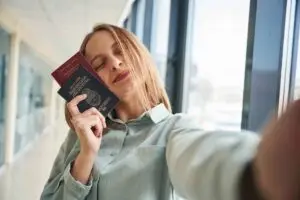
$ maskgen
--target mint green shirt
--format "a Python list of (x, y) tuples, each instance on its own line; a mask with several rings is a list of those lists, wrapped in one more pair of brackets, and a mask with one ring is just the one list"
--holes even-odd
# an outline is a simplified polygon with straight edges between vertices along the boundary
[(184, 114), (171, 114), (162, 103), (136, 119), (125, 123), (111, 117), (107, 119), (108, 131), (103, 137), (98, 156), (93, 167), (89, 183), (84, 185), (74, 179), (70, 173), (70, 165), (80, 151), (79, 141), (75, 133), (70, 131), (58, 154), (47, 182), (41, 196), (41, 200), (161, 200), (168, 200), (175, 199), (179, 196), (186, 199), (193, 200), (238, 200), (238, 186), (241, 174), (247, 163), (253, 159), (260, 139), (256, 134), (245, 132), (203, 131), (196, 120)]

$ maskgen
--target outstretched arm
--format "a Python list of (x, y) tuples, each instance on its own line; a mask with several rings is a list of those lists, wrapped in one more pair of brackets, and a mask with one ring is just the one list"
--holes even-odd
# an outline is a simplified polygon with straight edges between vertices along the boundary
[(206, 132), (202, 130), (195, 120), (186, 117), (182, 115), (178, 117), (173, 129), (170, 134), (167, 145), (166, 157), (171, 181), (177, 193), (184, 198), (194, 200), (239, 200), (242, 189), (241, 186), (241, 180), (248, 180), (247, 174), (249, 171), (247, 168), (254, 158), (260, 139), (256, 134), (247, 132), (234, 132), (216, 131)]

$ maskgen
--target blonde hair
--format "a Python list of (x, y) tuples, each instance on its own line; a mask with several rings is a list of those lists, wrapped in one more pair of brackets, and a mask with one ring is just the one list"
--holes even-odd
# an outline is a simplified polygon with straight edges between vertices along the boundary
[[(87, 43), (96, 32), (102, 31), (106, 31), (110, 33), (116, 42), (119, 46), (124, 57), (124, 62), (129, 68), (135, 80), (139, 80), (144, 81), (144, 87), (140, 87), (139, 95), (139, 99), (145, 110), (146, 111), (150, 109), (154, 106), (158, 104), (163, 103), (167, 109), (171, 112), (172, 111), (169, 99), (165, 90), (162, 82), (160, 78), (155, 64), (148, 50), (139, 40), (135, 35), (123, 28), (116, 26), (108, 24), (101, 24), (94, 26), (93, 30), (85, 36), (80, 48), (80, 51), (84, 56)], [(66, 107), (65, 109), (66, 119), (70, 127), (70, 121), (69, 123), (70, 116)], [(139, 83), (141, 81), (136, 81)]]

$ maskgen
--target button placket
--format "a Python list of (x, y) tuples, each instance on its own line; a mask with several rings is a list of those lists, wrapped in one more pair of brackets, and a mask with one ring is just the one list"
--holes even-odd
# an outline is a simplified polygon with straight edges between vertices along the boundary
[(102, 150), (101, 152), (101, 147), (100, 146), (99, 160), (100, 164), (101, 162), (101, 169), (103, 170), (106, 168), (117, 159), (123, 148), (124, 142), (127, 135), (128, 129), (127, 125), (126, 124), (109, 120), (108, 124), (107, 122), (108, 127), (108, 131), (106, 136), (104, 136), (105, 138), (103, 141), (102, 146)]
[(118, 156), (122, 150), (123, 149), (123, 145), (127, 134), (126, 133), (127, 129), (127, 125), (126, 124), (114, 123), (113, 125), (112, 123), (112, 128), (115, 129), (117, 135), (121, 137), (117, 137), (117, 140), (114, 142), (117, 142), (111, 150), (113, 150), (107, 154), (110, 158), (108, 163), (106, 164), (108, 165), (115, 161), (115, 160)]

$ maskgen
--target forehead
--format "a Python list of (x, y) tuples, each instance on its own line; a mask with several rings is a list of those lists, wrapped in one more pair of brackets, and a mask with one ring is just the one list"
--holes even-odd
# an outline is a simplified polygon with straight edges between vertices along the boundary
[(107, 49), (111, 48), (111, 45), (115, 43), (115, 41), (110, 32), (103, 30), (104, 31), (99, 31), (94, 33), (89, 40), (86, 45), (85, 52), (86, 52), (86, 56), (89, 57), (95, 54), (104, 53)]

